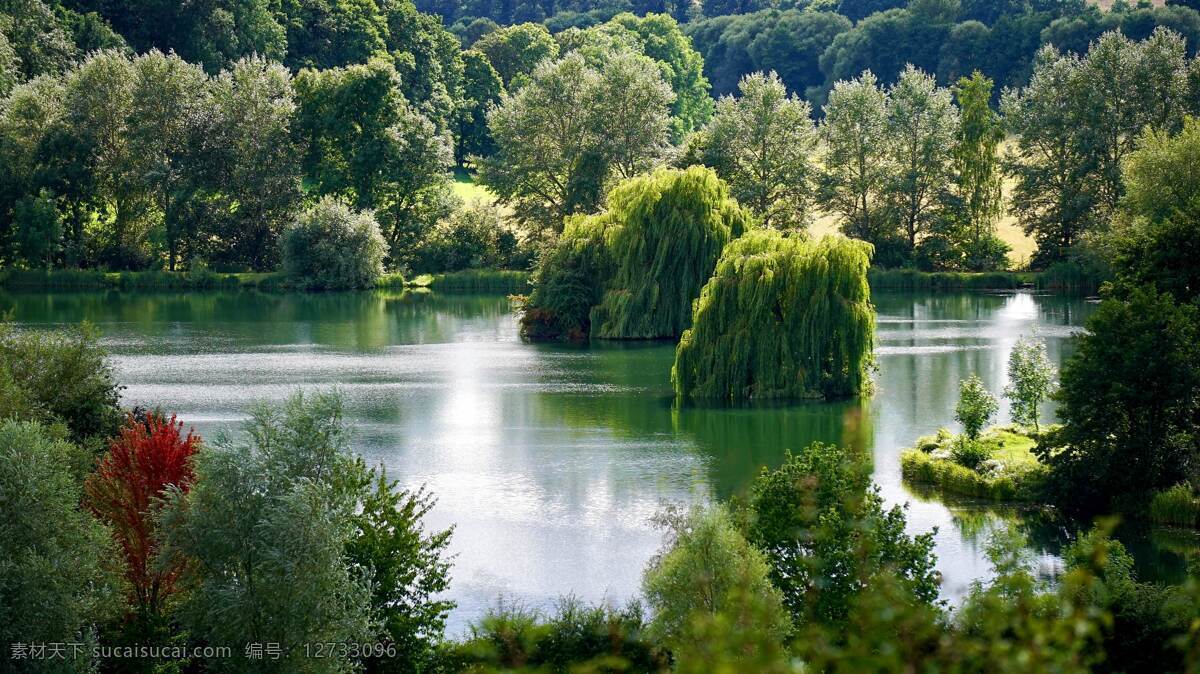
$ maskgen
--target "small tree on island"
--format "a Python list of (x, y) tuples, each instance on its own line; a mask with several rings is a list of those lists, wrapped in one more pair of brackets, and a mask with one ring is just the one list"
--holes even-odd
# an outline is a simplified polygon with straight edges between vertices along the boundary
[(960, 382), (960, 396), (956, 409), (956, 420), (963, 424), (966, 436), (971, 440), (976, 440), (984, 426), (988, 423), (998, 410), (998, 404), (996, 399), (986, 388), (983, 381), (975, 374)]
[(1041, 403), (1049, 398), (1054, 387), (1055, 369), (1048, 357), (1045, 341), (1034, 338), (1021, 338), (1017, 342), (1009, 358), (1008, 369), (1009, 384), (1004, 391), (1004, 396), (1011, 400), (1013, 421), (1024, 426), (1033, 426), (1036, 431), (1040, 431), (1038, 410)]

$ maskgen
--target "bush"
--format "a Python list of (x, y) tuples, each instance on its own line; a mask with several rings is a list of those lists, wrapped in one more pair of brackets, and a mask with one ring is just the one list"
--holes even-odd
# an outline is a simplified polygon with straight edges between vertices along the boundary
[(295, 288), (307, 290), (344, 290), (372, 288), (383, 270), (383, 259), (386, 246), (374, 216), (368, 212), (355, 212), (347, 205), (331, 197), (324, 197), (285, 230), (282, 239), (283, 268), (289, 284)]
[(573, 597), (560, 600), (555, 612), (547, 616), (515, 604), (502, 602), (471, 627), (468, 641), (452, 648), (442, 664), (445, 671), (490, 671), (486, 668), (527, 668), (538, 671), (565, 672), (569, 671), (666, 672), (670, 670), (666, 653), (647, 637), (645, 620), (641, 606), (635, 602), (620, 610), (605, 605), (588, 606)]
[[(3, 542), (3, 553), (0, 557), (0, 641), (7, 644), (58, 643), (85, 643), (84, 655), (91, 655), (87, 645), (94, 643), (98, 626), (118, 614), (120, 603), (120, 577), (107, 565), (120, 557), (107, 529), (79, 508), (81, 488), (68, 469), (75, 448), (37, 423), (10, 421), (0, 422), (0, 538)], [(14, 664), (12, 671), (56, 672), (89, 671), (90, 658), (75, 661), (47, 659)]]
[(722, 400), (761, 398), (833, 399), (858, 395), (869, 390), (875, 320), (866, 278), (871, 249), (869, 244), (841, 237), (826, 237), (819, 240), (784, 236), (774, 231), (752, 231), (728, 245), (694, 307), (693, 326), (681, 336), (671, 377), (677, 397)]
[(990, 452), (979, 440), (962, 437), (958, 437), (952, 444), (951, 456), (956, 463), (973, 471), (978, 470), (983, 462), (990, 458)]
[(478, 200), (457, 211), (452, 217), (439, 223), (426, 235), (415, 252), (412, 269), (416, 273), (440, 273), (482, 268), (503, 269), (520, 269), (528, 267), (533, 257), (533, 246), (507, 224), (503, 211), (496, 205)]
[(87, 324), (69, 330), (51, 333), (19, 332), (0, 323), (0, 381), (0, 389), (5, 389), (14, 399), (23, 401), (24, 418), (65, 424), (72, 440), (98, 450), (106, 439), (115, 434), (123, 416), (119, 405), (120, 387), (114, 382), (112, 370), (105, 351), (99, 346), (96, 331)]
[(1149, 509), (1149, 518), (1153, 523), (1193, 527), (1200, 523), (1200, 499), (1197, 498), (1188, 484), (1180, 484), (1165, 490), (1155, 492), (1151, 498)]

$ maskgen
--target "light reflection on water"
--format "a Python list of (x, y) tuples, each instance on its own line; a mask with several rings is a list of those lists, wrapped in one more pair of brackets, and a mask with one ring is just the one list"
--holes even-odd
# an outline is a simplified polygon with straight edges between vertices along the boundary
[[(1025, 294), (878, 294), (877, 394), (866, 403), (767, 405), (721, 408), (672, 405), (668, 378), (674, 350), (670, 344), (532, 345), (518, 341), (515, 322), (505, 298), (383, 293), (275, 296), (250, 293), (180, 295), (96, 293), (0, 296), (0, 311), (13, 310), (16, 322), (35, 328), (89, 320), (100, 328), (114, 361), (127, 403), (153, 405), (176, 412), (203, 435), (235, 426), (255, 400), (280, 400), (298, 388), (338, 387), (356, 429), (355, 447), (407, 486), (427, 484), (440, 500), (429, 526), (455, 526), (452, 631), (457, 632), (501, 595), (542, 607), (563, 595), (620, 602), (638, 594), (641, 570), (660, 542), (648, 519), (664, 503), (728, 497), (744, 487), (763, 465), (776, 466), (786, 449), (799, 449), (814, 441), (864, 443), (874, 453), (876, 482), (888, 503), (908, 503), (911, 532), (934, 530), (944, 595), (954, 601), (989, 570), (984, 550), (989, 530), (1016, 515), (919, 495), (900, 483), (898, 452), (918, 436), (951, 424), (959, 379), (977, 372), (996, 394), (1003, 388), (1007, 358), (1017, 337), (1035, 330), (1047, 340), (1051, 360), (1061, 363), (1069, 353), (1069, 339), (1093, 308), (1081, 300)], [(1053, 575), (1064, 533), (1061, 525), (1028, 516), (1021, 518), (1043, 574)], [(1143, 573), (1169, 575), (1179, 569), (1169, 547), (1195, 545), (1185, 536), (1166, 545), (1130, 534)]]

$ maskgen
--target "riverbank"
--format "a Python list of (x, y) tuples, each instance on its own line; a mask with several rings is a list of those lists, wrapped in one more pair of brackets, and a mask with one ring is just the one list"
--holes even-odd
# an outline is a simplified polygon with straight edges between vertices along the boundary
[[(111, 290), (172, 290), (176, 291), (253, 290), (264, 292), (285, 292), (291, 290), (281, 272), (258, 273), (252, 272), (232, 273), (200, 272), (136, 271), (109, 272), (94, 270), (0, 270), (0, 288), (18, 290), (46, 291)], [(510, 294), (528, 292), (529, 272), (515, 270), (473, 270), (423, 275), (407, 280), (400, 274), (386, 274), (377, 280), (376, 287), (385, 289), (424, 288), (446, 292), (468, 292)]]
[(936, 435), (919, 437), (914, 447), (902, 451), (900, 458), (902, 477), (906, 482), (934, 487), (945, 493), (1002, 502), (1033, 502), (1041, 500), (1043, 487), (1048, 471), (1032, 452), (1037, 442), (1036, 438), (1013, 426), (989, 428), (972, 441), (941, 428)]
[(985, 291), (1028, 289), (1054, 293), (1082, 295), (1094, 294), (1106, 279), (1104, 274), (1069, 263), (1060, 263), (1040, 272), (925, 272), (913, 269), (893, 269), (871, 268), (867, 274), (871, 289), (903, 291)]

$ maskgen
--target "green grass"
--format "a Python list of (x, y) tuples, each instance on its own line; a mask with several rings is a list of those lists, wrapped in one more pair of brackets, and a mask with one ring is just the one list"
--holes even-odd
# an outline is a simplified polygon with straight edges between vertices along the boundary
[(1178, 526), (1196, 527), (1200, 522), (1200, 500), (1193, 492), (1190, 486), (1183, 483), (1166, 490), (1154, 493), (1150, 502), (1148, 515), (1151, 522), (1159, 524)]
[(950, 449), (957, 438), (943, 429), (937, 436), (928, 436), (918, 439), (915, 447), (903, 451), (901, 455), (902, 476), (908, 482), (936, 487), (945, 493), (997, 501), (1039, 501), (1047, 470), (1032, 452), (1037, 440), (1011, 427), (995, 427), (984, 432), (978, 439), (992, 462), (998, 462), (999, 467), (990, 470), (985, 468), (978, 471), (962, 466), (949, 457)]
[(409, 285), (420, 287), (427, 287), (434, 291), (451, 292), (466, 292), (512, 294), (523, 294), (529, 292), (529, 272), (516, 270), (473, 269), (456, 272), (418, 276)]
[(454, 170), (453, 192), (466, 203), (478, 200), (488, 203), (496, 203), (496, 196), (484, 187), (478, 184), (470, 172), (460, 167)]
[(872, 289), (895, 290), (1011, 290), (1036, 284), (1036, 275), (1028, 273), (1002, 272), (983, 272), (979, 273), (957, 272), (926, 272), (910, 269), (891, 269), (871, 268), (868, 273), (868, 280)]
[(142, 271), (107, 272), (94, 270), (20, 270), (12, 269), (0, 271), (0, 286), (13, 289), (36, 290), (87, 290), (91, 289), (148, 290), (231, 290), (241, 289), (278, 290), (283, 286), (281, 273), (216, 273), (208, 271), (192, 272)]

